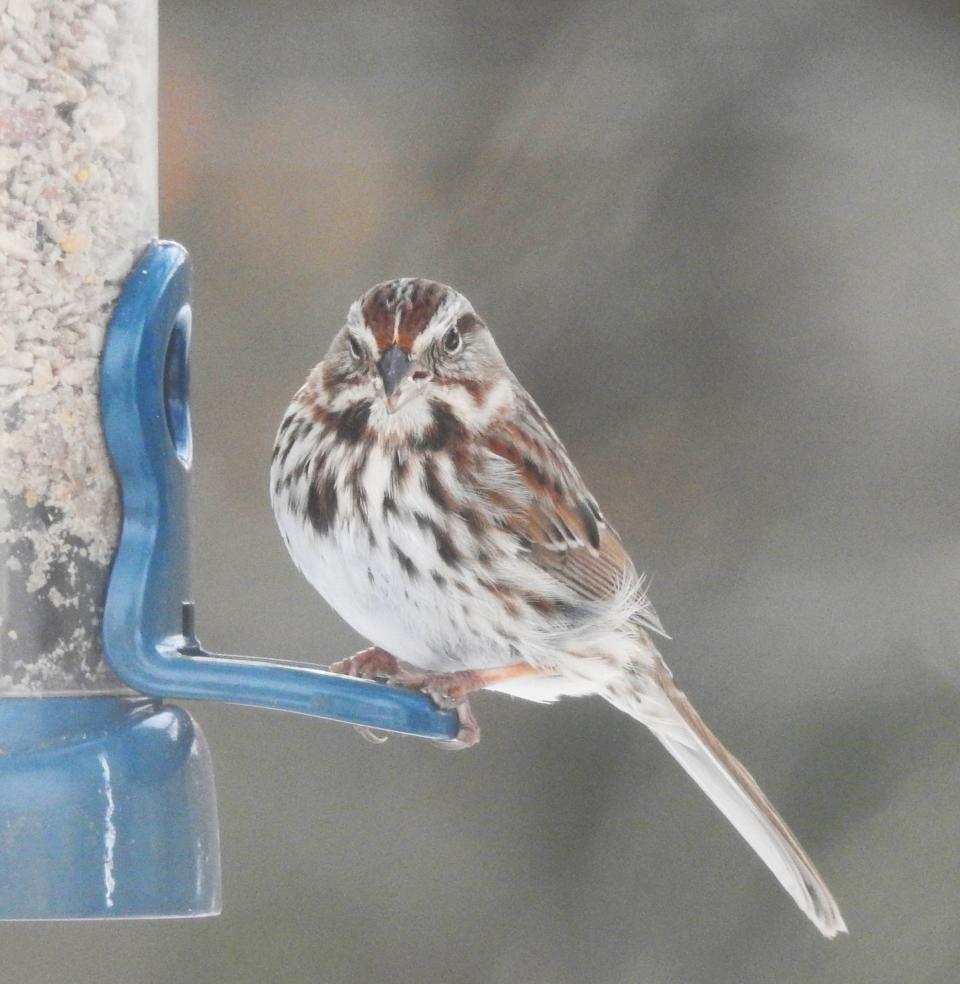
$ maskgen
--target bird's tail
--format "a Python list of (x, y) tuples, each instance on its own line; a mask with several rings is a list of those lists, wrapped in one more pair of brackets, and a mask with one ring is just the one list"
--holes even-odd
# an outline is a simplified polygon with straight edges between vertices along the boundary
[(838, 907), (824, 881), (792, 832), (744, 767), (722, 744), (706, 725), (687, 698), (676, 686), (669, 670), (656, 653), (654, 665), (639, 669), (612, 687), (605, 695), (612, 704), (648, 726), (659, 740), (728, 819), (769, 868), (800, 908), (826, 937), (831, 938), (847, 929)]

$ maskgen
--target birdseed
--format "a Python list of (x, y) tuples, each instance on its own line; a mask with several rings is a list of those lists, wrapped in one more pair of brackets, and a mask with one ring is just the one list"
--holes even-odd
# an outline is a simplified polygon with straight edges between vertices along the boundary
[(111, 692), (125, 689), (102, 658), (100, 635), (103, 596), (119, 529), (118, 493), (103, 441), (99, 414), (98, 367), (105, 330), (124, 277), (157, 228), (156, 126), (156, 0), (0, 0), (0, 416), (0, 591), (0, 692), (10, 694)]

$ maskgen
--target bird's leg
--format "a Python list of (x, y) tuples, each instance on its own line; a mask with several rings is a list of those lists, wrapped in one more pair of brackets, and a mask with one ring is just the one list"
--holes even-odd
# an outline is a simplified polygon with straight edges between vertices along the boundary
[(476, 670), (465, 670), (446, 673), (423, 673), (400, 671), (388, 678), (388, 682), (392, 685), (419, 691), (428, 695), (439, 708), (457, 710), (460, 726), (457, 737), (452, 741), (436, 743), (441, 747), (454, 750), (471, 747), (479, 741), (480, 730), (467, 698), (473, 692), (505, 681), (549, 674), (553, 672), (522, 663)]
[(392, 678), (401, 672), (398, 662), (394, 656), (379, 647), (372, 647), (329, 665), (330, 672), (356, 677), (371, 678)]
[(556, 671), (543, 669), (526, 663), (519, 663), (475, 670), (463, 670), (446, 673), (426, 673), (399, 671), (388, 678), (391, 685), (417, 690), (427, 694), (440, 708), (449, 709), (457, 706), (472, 693), (499, 683), (531, 676), (553, 675)]

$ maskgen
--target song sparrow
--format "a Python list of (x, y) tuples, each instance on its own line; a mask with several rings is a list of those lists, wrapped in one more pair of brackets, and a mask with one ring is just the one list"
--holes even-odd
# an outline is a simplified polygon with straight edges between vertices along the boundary
[[(598, 694), (648, 727), (741, 833), (824, 936), (847, 931), (836, 903), (801, 845), (746, 770), (715, 737), (677, 686), (650, 636), (664, 631), (630, 559), (541, 411), (507, 366), (488, 329), (465, 297), (444, 285), (416, 278), (378, 284), (351, 306), (345, 325), (295, 397), (278, 431), (271, 470), (271, 500), (284, 539), (295, 564), (340, 615), (375, 646), (333, 666), (338, 672), (380, 677), (428, 692), (440, 705), (460, 708), (460, 746), (473, 744), (479, 733), (464, 698), (484, 687), (537, 701), (552, 701), (563, 695)], [(416, 667), (416, 672), (400, 669), (397, 659)]]

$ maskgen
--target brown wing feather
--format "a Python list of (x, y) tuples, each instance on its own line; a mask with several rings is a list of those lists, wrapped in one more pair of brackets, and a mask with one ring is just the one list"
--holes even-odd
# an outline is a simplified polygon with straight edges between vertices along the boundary
[[(519, 509), (505, 517), (505, 524), (529, 550), (531, 559), (536, 565), (584, 599), (606, 599), (617, 595), (626, 580), (637, 578), (634, 566), (615, 530), (607, 523), (561, 442), (531, 397), (521, 390), (517, 398), (518, 406), (509, 419), (501, 418), (490, 427), (485, 440), (485, 450), (510, 466), (511, 475), (527, 493)], [(659, 619), (646, 597), (638, 598), (637, 622), (660, 634), (665, 634)]]

